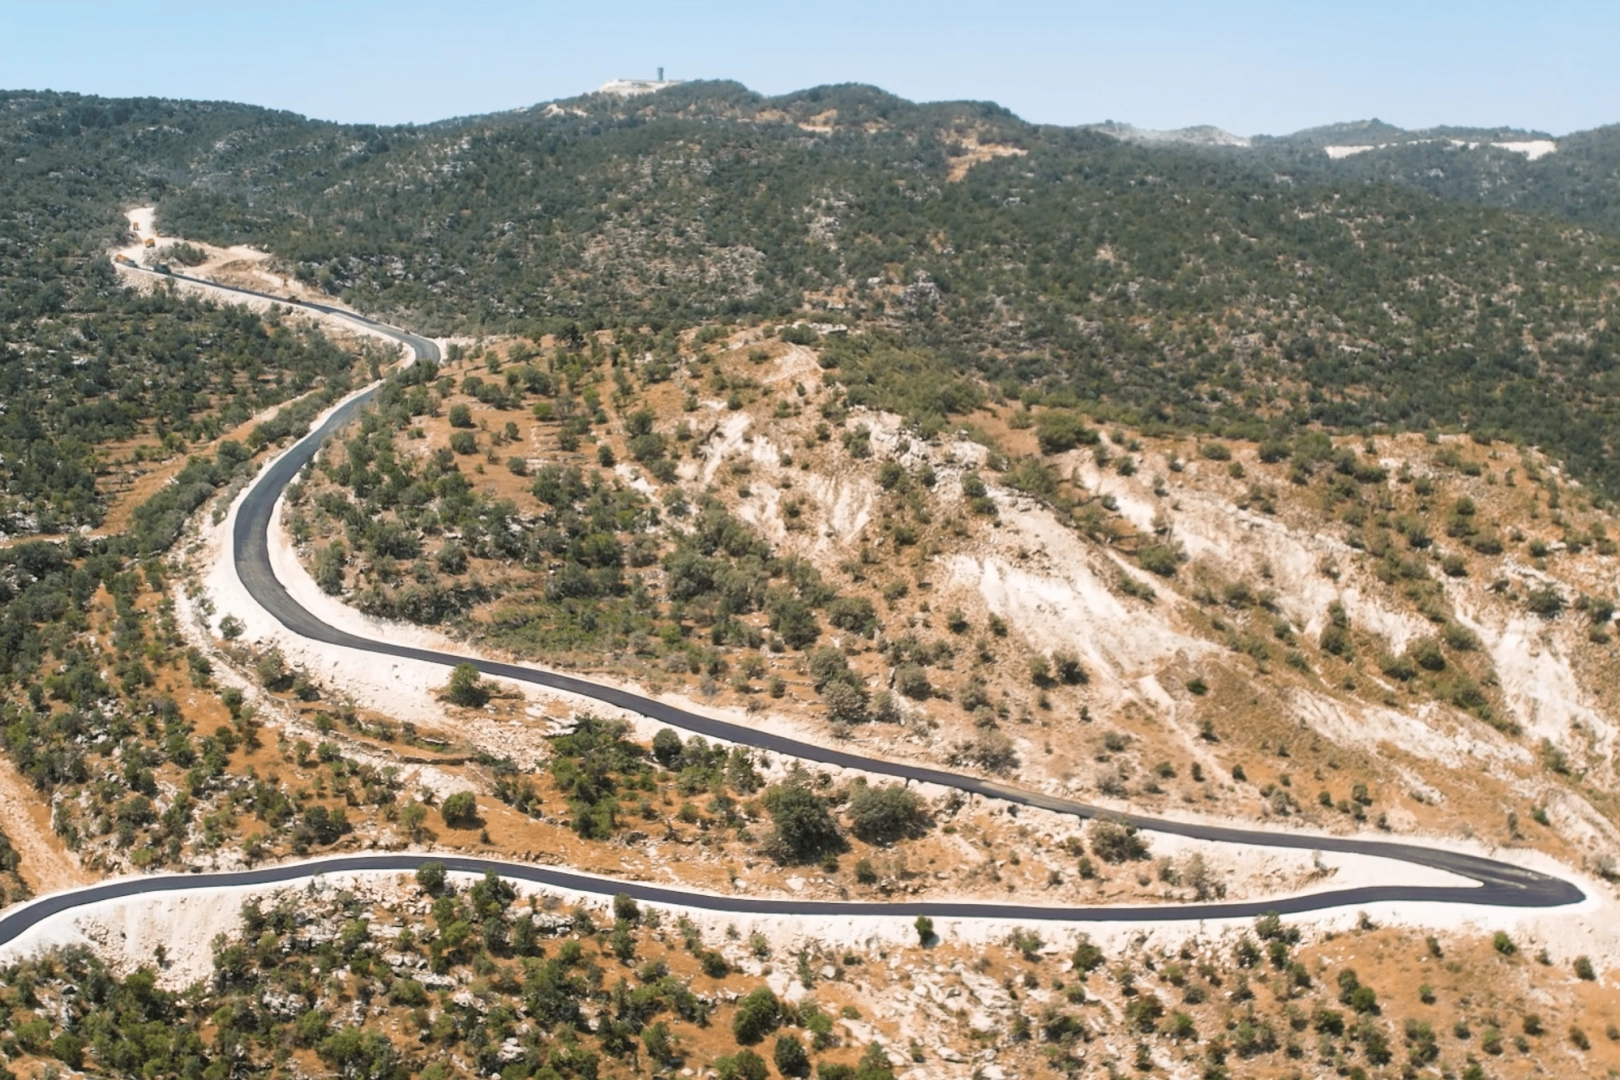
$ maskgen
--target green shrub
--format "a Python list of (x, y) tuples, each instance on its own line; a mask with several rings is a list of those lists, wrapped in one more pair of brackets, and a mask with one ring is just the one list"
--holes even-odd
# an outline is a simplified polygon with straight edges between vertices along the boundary
[(1323, 651), (1347, 660), (1351, 657), (1352, 651), (1351, 639), (1347, 629), (1332, 623), (1324, 627), (1320, 635), (1319, 644)]
[(745, 1046), (757, 1044), (781, 1025), (782, 1021), (781, 1005), (775, 994), (767, 987), (761, 987), (740, 998), (732, 1023), (733, 1034), (737, 1042)]
[(446, 694), (447, 699), (455, 704), (467, 707), (479, 708), (488, 703), (492, 691), (482, 682), (479, 670), (472, 663), (463, 663), (456, 666), (453, 670)]
[(677, 732), (670, 728), (662, 728), (655, 734), (652, 745), (652, 751), (655, 759), (667, 769), (675, 769), (679, 767), (683, 746), (682, 740)]
[(918, 794), (907, 786), (897, 783), (874, 786), (859, 780), (853, 787), (846, 813), (850, 821), (852, 832), (863, 841), (876, 844), (888, 844), (905, 837), (920, 835), (927, 829), (930, 819), (926, 804)]
[(1142, 548), (1136, 555), (1138, 563), (1145, 569), (1162, 577), (1169, 578), (1175, 576), (1179, 567), (1185, 560), (1185, 556), (1178, 546), (1162, 543), (1155, 543)]
[(846, 845), (829, 810), (827, 800), (815, 794), (802, 778), (793, 777), (766, 790), (762, 800), (772, 819), (774, 830), (768, 846), (776, 857), (784, 862), (807, 863), (819, 861), (825, 855), (844, 850)]
[(1042, 412), (1035, 422), (1037, 441), (1042, 453), (1055, 454), (1071, 450), (1081, 444), (1095, 444), (1100, 441), (1098, 433), (1085, 425), (1080, 416), (1067, 410), (1050, 409)]
[(1045, 655), (1037, 653), (1029, 656), (1028, 665), (1031, 682), (1036, 686), (1042, 688), (1049, 688), (1053, 683), (1051, 672), (1051, 662)]
[(835, 724), (854, 724), (863, 723), (870, 719), (867, 695), (863, 690), (844, 681), (838, 681), (827, 684), (821, 693), (829, 721)]
[(1152, 1032), (1165, 1011), (1161, 1000), (1153, 992), (1143, 992), (1128, 1000), (1125, 1010), (1125, 1017), (1128, 1024), (1134, 1030), (1144, 1033)]
[(1433, 638), (1422, 638), (1409, 647), (1407, 655), (1420, 667), (1429, 671), (1441, 671), (1447, 666), (1439, 641)]
[(1380, 661), (1380, 668), (1384, 674), (1401, 681), (1407, 681), (1415, 677), (1417, 673), (1417, 668), (1410, 657), (1405, 655), (1398, 656), (1386, 653), (1382, 657)]
[(1090, 840), (1092, 853), (1105, 862), (1116, 863), (1146, 859), (1149, 853), (1149, 843), (1139, 835), (1137, 829), (1133, 826), (1105, 820), (1095, 820), (1090, 827)]
[(783, 1077), (806, 1077), (810, 1070), (810, 1059), (804, 1045), (796, 1035), (778, 1035), (772, 1057), (777, 1070)]
[(904, 664), (895, 670), (894, 683), (896, 691), (914, 700), (925, 700), (931, 696), (932, 688), (926, 670), (922, 666), (915, 664)]
[(1066, 685), (1079, 685), (1088, 681), (1086, 673), (1079, 659), (1074, 653), (1063, 650), (1055, 651), (1052, 657), (1052, 665), (1057, 678)]
[(837, 628), (870, 636), (877, 630), (879, 624), (875, 610), (870, 600), (864, 597), (839, 597), (831, 602), (826, 609), (829, 623)]
[(1447, 623), (1442, 634), (1447, 647), (1460, 652), (1474, 651), (1480, 647), (1480, 639), (1474, 631), (1457, 623)]
[(458, 829), (469, 829), (477, 826), (479, 821), (475, 794), (467, 790), (450, 795), (446, 798), (440, 808), (440, 815), (446, 826)]
[(1551, 585), (1545, 585), (1530, 591), (1526, 599), (1527, 608), (1534, 614), (1546, 619), (1556, 618), (1564, 609), (1566, 601), (1557, 588)]
[(415, 875), (418, 885), (425, 891), (431, 894), (436, 895), (442, 891), (447, 881), (446, 866), (441, 862), (435, 861), (429, 861), (421, 864), (418, 868)]
[(716, 1057), (714, 1064), (719, 1080), (766, 1080), (769, 1076), (768, 1066), (762, 1057), (748, 1049), (742, 1049), (735, 1055)]
[(1075, 970), (1084, 974), (1094, 971), (1106, 961), (1106, 957), (1102, 950), (1097, 946), (1086, 936), (1082, 935), (1072, 956), (1072, 962)]

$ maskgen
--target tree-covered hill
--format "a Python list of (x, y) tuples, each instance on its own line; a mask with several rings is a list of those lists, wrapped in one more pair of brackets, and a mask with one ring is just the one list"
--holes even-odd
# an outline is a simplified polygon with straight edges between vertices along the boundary
[[(1245, 151), (1136, 146), (1095, 131), (1031, 125), (987, 103), (913, 104), (865, 86), (824, 87), (769, 99), (730, 83), (694, 83), (633, 100), (601, 95), (421, 127), (340, 126), (232, 106), (12, 98), (6, 138), (84, 169), (118, 169), (156, 196), (165, 230), (215, 241), (265, 245), (304, 278), (355, 305), (432, 332), (524, 332), (621, 325), (667, 328), (707, 321), (820, 313), (869, 331), (846, 357), (843, 377), (872, 400), (936, 422), (960, 404), (950, 377), (969, 373), (1024, 398), (1087, 403), (1144, 421), (1253, 434), (1315, 425), (1480, 428), (1539, 443), (1617, 491), (1620, 471), (1610, 439), (1616, 402), (1614, 292), (1620, 240), (1583, 209), (1615, 185), (1596, 173), (1569, 215), (1496, 208), (1454, 185), (1423, 192), (1366, 157), (1330, 163), (1367, 173), (1316, 168), (1311, 139)], [(1566, 149), (1550, 158), (1566, 169), (1601, 160), (1602, 132), (1586, 158)], [(1426, 143), (1401, 153), (1441, 153)]]
[[(1488, 208), (1387, 184), (1280, 175), (1259, 156), (1134, 146), (1095, 132), (1032, 126), (991, 105), (913, 105), (866, 87), (834, 87), (767, 100), (732, 84), (697, 84), (630, 101), (599, 96), (423, 129), (375, 132), (339, 148), (325, 131), (206, 184), (173, 189), (161, 204), (170, 227), (214, 239), (262, 242), (347, 300), (442, 331), (540, 330), (565, 324), (674, 323), (827, 308), (892, 330), (892, 344), (1023, 393), (1100, 401), (1145, 419), (1226, 429), (1445, 425), (1492, 429), (1546, 444), (1590, 475), (1612, 470), (1612, 282), (1620, 240), (1557, 218)], [(917, 384), (888, 395), (887, 403), (917, 414), (944, 410)]]
[[(1558, 138), (1556, 151), (1532, 157), (1508, 146), (1552, 138), (1543, 133), (1496, 129), (1439, 128), (1425, 131), (1405, 131), (1375, 122), (1333, 126), (1275, 139), (1258, 140), (1248, 156), (1302, 182), (1393, 184), (1417, 189), (1447, 200), (1554, 215), (1595, 228), (1620, 231), (1620, 125), (1611, 125)], [(1323, 149), (1329, 145), (1372, 147), (1365, 151), (1333, 160)]]
[(345, 381), (353, 359), (323, 340), (283, 327), (268, 327), (256, 316), (167, 294), (141, 296), (119, 285), (106, 255), (127, 228), (120, 209), (158, 196), (171, 185), (192, 183), (204, 171), (187, 163), (192, 152), (227, 143), (255, 127), (308, 127), (301, 119), (240, 106), (150, 100), (107, 101), (55, 94), (4, 94), (0, 96), (0, 149), (7, 164), (0, 172), (0, 535), (45, 532), (100, 522), (106, 495), (96, 484), (109, 444), (143, 437), (157, 459), (177, 455), (322, 380)]

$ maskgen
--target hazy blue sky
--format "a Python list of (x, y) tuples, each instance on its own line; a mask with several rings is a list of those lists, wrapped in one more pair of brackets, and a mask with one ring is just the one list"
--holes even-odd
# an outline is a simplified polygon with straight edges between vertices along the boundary
[(1548, 0), (1537, 3), (1358, 0), (1354, 3), (1114, 1), (1058, 3), (828, 1), (813, 4), (598, 2), (550, 3), (351, 0), (187, 3), (158, 0), (0, 0), (0, 88), (47, 88), (113, 95), (153, 95), (240, 100), (338, 120), (401, 122), (498, 110), (576, 94), (617, 76), (651, 77), (660, 64), (671, 78), (732, 78), (766, 94), (847, 80), (872, 83), (915, 100), (989, 98), (1032, 120), (1067, 124), (1114, 118), (1154, 128), (1211, 123), (1239, 133), (1281, 133), (1332, 121), (1376, 117), (1404, 126), (1504, 124), (1561, 133), (1620, 120), (1620, 3)]

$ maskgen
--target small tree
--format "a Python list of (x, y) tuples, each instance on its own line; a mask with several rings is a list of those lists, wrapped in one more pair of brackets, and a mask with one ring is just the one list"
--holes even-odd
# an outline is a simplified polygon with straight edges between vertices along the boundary
[(400, 809), (399, 819), (401, 825), (414, 841), (419, 838), (426, 818), (426, 808), (420, 803), (412, 799), (404, 804)]
[(1078, 685), (1087, 682), (1087, 675), (1078, 657), (1074, 653), (1062, 650), (1053, 653), (1052, 662), (1053, 668), (1057, 678), (1067, 685)]
[(852, 724), (863, 723), (870, 719), (867, 706), (867, 697), (864, 691), (843, 681), (830, 682), (821, 693), (827, 710), (828, 719), (833, 723)]
[(733, 1033), (737, 1042), (745, 1046), (756, 1044), (781, 1025), (781, 1005), (774, 993), (767, 987), (760, 987), (743, 997), (738, 1003), (737, 1010), (733, 1018)]
[(1099, 441), (1097, 433), (1087, 427), (1077, 414), (1061, 410), (1046, 410), (1041, 413), (1035, 423), (1038, 445), (1044, 454), (1056, 454), (1070, 450), (1083, 443), (1094, 444)]
[(930, 916), (918, 915), (914, 925), (921, 945), (927, 946), (935, 939), (935, 932), (934, 923)]
[(661, 1020), (647, 1027), (641, 1035), (649, 1056), (656, 1064), (667, 1067), (678, 1063), (680, 1056), (671, 1039), (668, 1024)]
[(70, 1032), (65, 1032), (55, 1038), (51, 1046), (52, 1055), (75, 1071), (83, 1070), (85, 1044), (79, 1036)]
[(1045, 655), (1037, 653), (1031, 656), (1028, 663), (1031, 681), (1036, 687), (1046, 688), (1052, 685), (1051, 663)]
[(1009, 771), (1017, 765), (1018, 759), (1015, 747), (1011, 739), (1000, 730), (986, 729), (979, 732), (965, 748), (964, 756), (990, 771), (1000, 773)]
[(778, 634), (790, 648), (803, 649), (813, 645), (820, 634), (820, 627), (811, 608), (804, 602), (790, 597), (778, 601), (769, 611), (769, 627)]
[(443, 890), (447, 879), (446, 868), (442, 862), (434, 861), (429, 861), (421, 864), (416, 871), (416, 881), (424, 891), (436, 895)]
[(925, 830), (929, 822), (929, 815), (924, 801), (910, 788), (898, 783), (879, 786), (857, 783), (849, 801), (847, 813), (854, 835), (869, 843), (887, 844)]
[(842, 850), (845, 844), (829, 811), (827, 801), (814, 793), (801, 778), (795, 777), (772, 787), (764, 794), (763, 801), (772, 818), (775, 828), (769, 845), (780, 860), (791, 862), (813, 862), (828, 854)]
[(470, 663), (462, 663), (455, 667), (451, 676), (446, 696), (454, 704), (477, 708), (486, 704), (491, 696), (489, 688), (482, 682), (477, 668)]
[(749, 1049), (741, 1049), (736, 1055), (724, 1056), (715, 1059), (715, 1068), (720, 1080), (767, 1080), (769, 1073), (768, 1067), (764, 1059)]
[(655, 734), (652, 744), (653, 755), (658, 762), (666, 768), (672, 769), (678, 766), (683, 750), (683, 743), (678, 733), (670, 728), (662, 728)]
[(451, 828), (466, 829), (474, 827), (479, 823), (475, 794), (469, 791), (462, 791), (454, 794), (445, 799), (440, 809), (441, 816), (446, 826)]
[(341, 593), (344, 581), (344, 571), (347, 559), (345, 547), (341, 541), (334, 541), (326, 546), (317, 550), (315, 558), (314, 577), (321, 590), (327, 594), (334, 595)]
[(1527, 605), (1530, 611), (1546, 619), (1556, 618), (1562, 611), (1566, 602), (1555, 586), (1547, 585), (1531, 590), (1527, 596)]
[(908, 663), (900, 665), (896, 670), (894, 677), (894, 686), (897, 691), (907, 697), (917, 700), (926, 700), (933, 691), (926, 670), (918, 664)]
[(812, 678), (817, 691), (822, 692), (832, 683), (841, 681), (845, 682), (858, 683), (860, 679), (851, 673), (845, 656), (840, 649), (830, 646), (814, 649), (807, 657), (806, 669)]
[(803, 1044), (795, 1034), (778, 1035), (775, 1045), (773, 1057), (777, 1071), (784, 1077), (803, 1077), (808, 1075), (810, 1070), (810, 1062), (808, 1054)]
[(1140, 837), (1135, 827), (1108, 821), (1096, 821), (1091, 828), (1091, 845), (1093, 853), (1106, 862), (1113, 863), (1140, 860), (1147, 857), (1149, 849), (1148, 842)]
[(1074, 969), (1084, 975), (1089, 973), (1102, 965), (1106, 959), (1104, 952), (1086, 936), (1082, 935), (1076, 946), (1072, 959)]
[(284, 690), (292, 682), (283, 655), (279, 649), (273, 646), (259, 654), (254, 663), (255, 673), (262, 685), (273, 691)]
[(1138, 563), (1145, 569), (1162, 577), (1174, 577), (1185, 557), (1178, 545), (1159, 543), (1144, 547), (1137, 554)]

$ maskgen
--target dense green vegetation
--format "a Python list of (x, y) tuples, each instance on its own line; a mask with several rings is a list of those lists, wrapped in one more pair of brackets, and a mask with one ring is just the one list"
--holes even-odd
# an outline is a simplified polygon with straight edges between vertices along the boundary
[(812, 1060), (796, 1030), (806, 1030), (823, 1080), (892, 1080), (894, 1073), (880, 1047), (838, 1047), (829, 1017), (810, 999), (790, 1004), (760, 985), (731, 1009), (713, 987), (730, 969), (684, 916), (674, 928), (687, 951), (703, 958), (700, 975), (678, 976), (671, 969), (688, 963), (673, 944), (665, 947), (661, 915), (621, 895), (605, 928), (583, 907), (568, 915), (518, 900), (512, 887), (493, 875), (459, 889), (436, 863), (417, 875), (432, 914), (424, 925), (346, 894), (297, 893), (244, 903), (242, 931), (214, 940), (212, 977), (180, 993), (164, 989), (150, 966), (122, 976), (81, 946), (50, 952), (0, 972), (7, 1031), (0, 1050), (9, 1059), (43, 1059), (96, 1074), (213, 1080), (234, 1076), (273, 1076), (317, 1066), (333, 1075), (390, 1080), (439, 1080), (456, 1075), (498, 1076), (503, 1080), (584, 1080), (709, 1064), (691, 1043), (730, 1018), (736, 1052), (723, 1058), (722, 1075), (746, 1075), (752, 1046), (772, 1032), (798, 1045), (798, 1054), (777, 1050), (775, 1058), (807, 1076)]
[[(888, 330), (880, 357), (845, 356), (853, 396), (922, 416), (950, 415), (975, 401), (969, 374), (1029, 400), (1085, 402), (1145, 422), (1254, 435), (1305, 428), (1468, 427), (1535, 441), (1616, 491), (1613, 295), (1603, 291), (1620, 255), (1613, 235), (1571, 228), (1558, 213), (1607, 229), (1616, 203), (1611, 131), (1591, 132), (1534, 164), (1500, 151), (1490, 168), (1540, 179), (1498, 185), (1501, 201), (1539, 214), (1482, 207), (1469, 169), (1424, 193), (1404, 182), (1428, 167), (1381, 172), (1372, 156), (1328, 163), (1312, 133), (1244, 155), (1128, 145), (1099, 132), (1030, 126), (992, 105), (914, 105), (865, 87), (828, 87), (766, 100), (730, 83), (697, 83), (631, 102), (588, 95), (562, 107), (393, 129), (325, 124), (234, 106), (9, 94), (0, 139), (23, 166), (10, 180), (16, 218), (48, 245), (66, 242), (82, 259), (88, 237), (109, 234), (113, 201), (155, 194), (166, 228), (206, 239), (267, 244), (307, 279), (354, 303), (428, 330), (565, 332), (596, 325), (669, 327), (718, 318), (780, 317), (835, 304), (829, 317)], [(73, 226), (43, 220), (26, 200), (54, 173), (76, 177)], [(1013, 147), (1026, 153), (980, 162), (952, 181), (973, 143)], [(1402, 154), (1449, 154), (1440, 144), (1420, 144)]]
[[(261, 452), (304, 430), (312, 414), (348, 387), (355, 356), (281, 319), (178, 297), (163, 289), (144, 296), (120, 287), (105, 256), (125, 228), (120, 206), (158, 195), (194, 140), (219, 140), (257, 110), (148, 101), (107, 104), (64, 96), (0, 95), (0, 139), (9, 165), (0, 177), (0, 534), (53, 533), (101, 523), (117, 485), (107, 483), (112, 455), (135, 464), (169, 462), (173, 480), (130, 509), (120, 533), (105, 539), (16, 543), (0, 551), (0, 717), (4, 752), (53, 809), (52, 826), (89, 866), (113, 869), (164, 865), (221, 845), (247, 812), (253, 853), (284, 845), (296, 851), (335, 841), (346, 829), (342, 810), (282, 790), (273, 776), (239, 787), (227, 773), (229, 759), (259, 745), (252, 711), (230, 690), (219, 708), (232, 721), (204, 731), (181, 713), (173, 679), (216, 692), (207, 660), (181, 642), (161, 567), (147, 557), (170, 548), (188, 516), (259, 463)], [(192, 453), (269, 407), (298, 396), (303, 400), (209, 454)], [(5, 900), (22, 896), (15, 850), (0, 846)], [(393, 792), (372, 775), (376, 792)]]
[[(520, 113), (382, 134), (339, 153), (320, 130), (296, 143), (309, 168), (292, 174), (268, 157), (209, 189), (175, 188), (161, 208), (175, 227), (219, 239), (268, 243), (310, 278), (355, 302), (441, 329), (540, 331), (578, 325), (693, 323), (714, 317), (783, 316), (837, 299), (835, 318), (880, 323), (893, 332), (883, 361), (846, 372), (853, 388), (874, 384), (868, 399), (913, 414), (948, 414), (973, 398), (935, 399), (953, 373), (973, 374), (1029, 400), (1097, 402), (1139, 421), (1255, 435), (1278, 429), (1467, 426), (1540, 442), (1584, 472), (1615, 486), (1612, 296), (1603, 293), (1620, 241), (1548, 218), (1500, 211), (1321, 173), (1280, 177), (1260, 159), (1131, 146), (1099, 133), (1028, 126), (992, 106), (909, 104), (863, 87), (824, 88), (767, 101), (730, 84), (694, 84), (629, 104), (590, 97), (570, 104), (580, 112)], [(957, 183), (946, 180), (969, 135), (1028, 151), (977, 164)], [(812, 134), (798, 124), (832, 111), (830, 131)], [(883, 379), (895, 366), (945, 378)]]
[[(330, 383), (251, 429), (242, 442), (223, 440), (214, 454), (192, 456), (168, 484), (132, 509), (124, 533), (94, 540), (73, 533), (63, 542), (25, 541), (0, 550), (0, 748), (53, 809), (52, 828), (88, 866), (112, 869), (166, 865), (220, 847), (245, 822), (244, 847), (252, 859), (281, 849), (302, 852), (338, 841), (349, 829), (344, 804), (392, 809), (396, 787), (391, 775), (348, 761), (328, 743), (318, 749), (326, 773), (312, 790), (291, 791), (273, 775), (240, 781), (227, 770), (232, 758), (260, 747), (258, 721), (240, 692), (214, 683), (211, 661), (182, 640), (160, 555), (175, 542), (187, 517), (263, 463), (263, 454), (306, 430), (310, 419), (346, 381), (347, 358), (334, 364)], [(270, 689), (315, 693), (311, 683), (274, 653), (244, 657)], [(189, 688), (215, 694), (222, 722), (205, 731), (183, 712), (177, 699)], [(205, 317), (239, 321), (243, 334), (264, 336), (259, 324), (233, 312), (193, 309)], [(322, 341), (311, 346), (311, 354), (343, 355)], [(0, 868), (15, 870), (14, 852), (0, 852)], [(313, 748), (299, 744), (300, 764)], [(195, 357), (191, 369), (208, 370)]]
[[(334, 844), (351, 830), (347, 807), (392, 812), (398, 787), (392, 772), (347, 760), (332, 744), (289, 746), (301, 766), (320, 769), (313, 784), (294, 790), (274, 774), (243, 777), (229, 767), (261, 746), (259, 722), (240, 691), (215, 684), (210, 660), (184, 644), (159, 564), (137, 562), (118, 552), (122, 537), (110, 541), (20, 544), (0, 551), (0, 680), (7, 698), (0, 706), (1, 749), (53, 809), (52, 828), (87, 865), (111, 870), (173, 865), (188, 854), (203, 855), (229, 842), (240, 843), (250, 859)], [(187, 692), (171, 680), (183, 671), (191, 689), (217, 694), (220, 721), (207, 729), (183, 712), (176, 696)], [(274, 689), (308, 687), (307, 679), (271, 652), (257, 657), (257, 672)], [(8, 847), (0, 857), (0, 868), (16, 868)]]
[[(693, 505), (672, 485), (657, 502), (600, 465), (611, 429), (602, 394), (611, 387), (631, 456), (656, 476), (671, 478), (676, 442), (692, 437), (689, 428), (674, 438), (652, 431), (652, 413), (634, 408), (634, 388), (622, 365), (612, 365), (606, 352), (596, 349), (551, 355), (545, 371), (531, 365), (498, 365), (501, 378), (443, 375), (427, 364), (395, 374), (339, 452), (324, 454), (315, 474), (289, 491), (291, 533), (301, 542), (329, 536), (314, 555), (316, 581), (329, 593), (351, 593), (354, 604), (370, 614), (419, 622), (473, 625), (494, 644), (533, 654), (574, 657), (581, 663), (600, 663), (612, 653), (658, 659), (666, 672), (718, 677), (731, 667), (718, 649), (809, 649), (822, 637), (824, 618), (835, 627), (870, 634), (875, 619), (868, 603), (842, 596), (803, 558), (776, 555), (770, 544), (710, 495)], [(529, 473), (526, 457), (511, 457), (505, 469), (524, 477), (532, 501), (492, 497), (478, 489), (477, 473), (525, 444), (536, 419), (559, 459)], [(452, 444), (422, 455), (407, 452), (418, 418), (446, 413), (445, 404), (455, 393), (476, 396), (497, 411), (475, 431), (466, 403), (448, 405)], [(581, 437), (600, 438), (595, 464), (579, 452)], [(757, 658), (739, 674), (746, 683), (764, 674)], [(453, 448), (465, 436), (465, 454)]]
[(163, 460), (245, 422), (253, 414), (320, 384), (341, 384), (354, 361), (321, 338), (242, 311), (175, 297), (163, 291), (144, 297), (120, 287), (107, 260), (107, 249), (126, 229), (119, 207), (157, 196), (169, 182), (185, 180), (189, 149), (218, 142), (250, 118), (293, 125), (295, 117), (239, 107), (153, 101), (105, 102), (65, 95), (0, 94), (0, 147), (8, 164), (0, 180), (0, 529), (7, 534), (51, 532), (101, 521), (106, 494), (97, 484), (106, 445), (144, 437), (143, 458)]
[(266, 324), (255, 314), (176, 297), (164, 291), (143, 297), (100, 282), (94, 292), (63, 310), (30, 314), (16, 310), (0, 315), (0, 396), (7, 404), (0, 416), (0, 454), (4, 457), (0, 528), (11, 533), (49, 532), (101, 521), (105, 493), (96, 484), (101, 446), (145, 434), (153, 441), (140, 453), (157, 461), (185, 451), (189, 445), (212, 440), (269, 407), (308, 390), (320, 379), (333, 386), (345, 386), (352, 359), (316, 335)]
[[(53, 950), (0, 971), (6, 1075), (56, 1071), (196, 1080), (314, 1073), (385, 1080), (473, 1075), (508, 1080), (590, 1080), (711, 1068), (724, 1080), (813, 1077), (819, 1080), (893, 1080), (892, 1055), (931, 1064), (957, 1047), (864, 1041), (850, 1035), (862, 1009), (833, 1003), (856, 972), (886, 993), (910, 996), (916, 967), (888, 974), (875, 963), (893, 953), (812, 948), (776, 957), (762, 936), (748, 943), (755, 959), (797, 964), (801, 994), (783, 995), (732, 968), (695, 923), (617, 896), (608, 912), (522, 899), (497, 877), (453, 884), (440, 864), (428, 863), (396, 903), (332, 889), (299, 890), (244, 903), (241, 932), (215, 938), (210, 975), (180, 992), (164, 987), (154, 966), (121, 974), (82, 946)], [(1554, 1002), (1517, 996), (1531, 965), (1509, 933), (1497, 932), (1492, 960), (1459, 963), (1438, 938), (1378, 930), (1363, 916), (1355, 967), (1271, 913), (1220, 944), (1190, 942), (1168, 955), (1132, 950), (1111, 956), (1082, 934), (1071, 946), (1024, 927), (965, 956), (979, 976), (998, 975), (1011, 1000), (1004, 1027), (985, 1036), (1006, 1068), (1082, 1077), (1098, 1066), (1147, 1073), (1171, 1053), (1211, 1080), (1274, 1071), (1323, 1070), (1349, 1077), (1405, 1073), (1486, 1078), (1533, 1057), (1531, 1064), (1567, 1059), (1578, 1073), (1599, 1035), (1553, 1023)], [(1388, 958), (1437, 961), (1412, 1001), (1409, 987), (1391, 985)], [(926, 915), (914, 922), (923, 948), (943, 946)], [(1596, 978), (1589, 957), (1573, 963), (1577, 979)]]
[[(848, 817), (849, 832), (868, 844), (883, 845), (924, 834), (934, 821), (925, 800), (899, 783), (871, 786), (861, 779), (844, 788), (833, 788), (828, 777), (796, 769), (780, 782), (766, 787), (755, 766), (755, 754), (746, 748), (713, 745), (697, 735), (684, 740), (672, 729), (659, 730), (649, 752), (628, 738), (628, 726), (587, 716), (579, 718), (571, 732), (552, 739), (551, 778), (568, 803), (571, 827), (585, 839), (608, 839), (619, 831), (663, 820), (667, 830), (674, 826), (659, 807), (682, 802), (672, 819), (699, 828), (704, 846), (723, 838), (722, 830), (732, 830), (739, 841), (755, 841), (755, 824), (768, 817), (771, 827), (760, 836), (762, 850), (784, 864), (806, 864), (834, 860), (849, 847), (838, 814)], [(496, 763), (497, 793), (503, 800), (529, 813), (540, 811), (540, 797), (533, 783), (504, 763)]]

